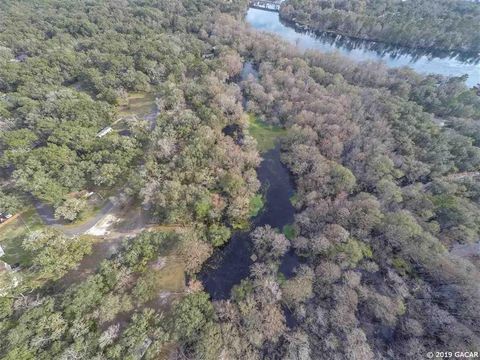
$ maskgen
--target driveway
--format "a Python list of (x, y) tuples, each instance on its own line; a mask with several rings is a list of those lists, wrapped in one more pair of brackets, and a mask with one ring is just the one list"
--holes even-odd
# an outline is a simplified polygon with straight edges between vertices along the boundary
[(114, 197), (108, 199), (107, 203), (90, 219), (77, 225), (66, 225), (63, 221), (59, 220), (54, 217), (54, 211), (53, 207), (47, 204), (43, 203), (37, 199), (33, 199), (33, 203), (36, 210), (45, 225), (52, 226), (61, 230), (66, 234), (70, 236), (82, 235), (115, 209), (119, 205), (119, 201)]

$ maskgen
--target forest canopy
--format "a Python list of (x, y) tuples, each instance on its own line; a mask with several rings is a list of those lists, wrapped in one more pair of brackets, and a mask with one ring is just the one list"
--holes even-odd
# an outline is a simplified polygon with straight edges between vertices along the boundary
[(434, 50), (463, 52), (477, 57), (480, 50), (480, 7), (472, 1), (444, 0), (355, 0), (351, 1), (339, 0), (287, 0), (282, 5), (280, 13), (282, 19), (305, 26), (314, 31), (325, 31), (361, 39), (377, 41), (414, 48), (418, 48)]
[[(21, 250), (31, 258), (18, 284), (3, 291), (0, 300), (0, 357), (7, 359), (303, 359), (422, 359), (428, 351), (480, 349), (480, 261), (457, 250), (477, 247), (480, 234), (480, 97), (465, 85), (465, 78), (418, 74), (407, 68), (391, 69), (378, 62), (355, 63), (336, 54), (302, 51), (276, 37), (250, 29), (242, 19), (248, 3), (216, 0), (80, 0), (7, 0), (0, 3), (0, 151), (2, 211), (20, 211), (34, 200), (53, 207), (66, 219), (82, 205), (71, 194), (88, 191), (108, 191), (128, 194), (136, 211), (148, 211), (154, 226), (117, 233), (118, 248), (73, 282), (65, 281), (97, 244), (109, 246), (99, 237), (71, 236), (47, 225), (20, 240)], [(261, 214), (262, 192), (257, 172), (264, 151), (252, 136), (252, 119), (279, 135), (277, 148), (295, 186), (293, 222), (280, 230), (269, 225), (252, 227), (251, 215)], [(351, 22), (369, 34), (375, 24), (366, 12), (396, 8), (401, 16), (410, 16), (410, 2), (298, 2), (288, 0), (281, 13), (315, 27), (316, 16), (335, 16), (331, 31)], [(211, 256), (216, 256), (237, 230), (249, 233), (249, 271), (224, 299), (212, 299), (199, 280), (199, 272)], [(443, 0), (433, 5), (437, 17), (448, 11), (445, 22), (426, 28), (422, 38), (415, 24), (409, 26), (417, 44), (405, 36), (410, 45), (444, 47), (449, 36), (448, 49), (473, 50), (480, 32), (447, 34), (444, 26), (454, 26), (471, 4)], [(156, 110), (152, 117), (125, 116), (120, 110), (131, 94), (150, 94)], [(179, 283), (165, 291), (162, 270), (173, 262), (180, 267)], [(289, 274), (280, 268), (286, 255), (297, 260)], [(18, 273), (1, 271), (0, 286)], [(376, 33), (403, 35), (392, 27)], [(413, 20), (427, 10), (418, 5)], [(254, 70), (242, 75), (247, 64)]]

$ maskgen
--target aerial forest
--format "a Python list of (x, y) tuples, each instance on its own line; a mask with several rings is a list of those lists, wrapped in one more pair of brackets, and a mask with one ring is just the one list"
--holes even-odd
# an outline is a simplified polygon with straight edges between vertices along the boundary
[[(478, 244), (480, 233), (480, 95), (465, 85), (465, 78), (419, 74), (408, 68), (391, 69), (379, 62), (356, 63), (337, 54), (305, 51), (275, 36), (252, 29), (243, 20), (248, 1), (196, 0), (5, 0), (0, 2), (0, 212), (19, 213), (39, 204), (50, 208), (63, 225), (32, 228), (17, 239), (19, 249), (31, 259), (17, 272), (0, 271), (0, 358), (5, 360), (204, 359), (374, 360), (379, 359), (423, 359), (429, 351), (478, 351), (480, 347), (480, 259), (464, 251)], [(285, 1), (280, 16), (311, 28), (410, 46), (476, 52), (480, 51), (480, 6), (461, 1), (426, 1), (419, 7), (412, 1)], [(263, 188), (256, 174), (264, 152), (254, 134), (252, 119), (277, 132), (276, 144), (296, 190), (290, 200), (295, 210), (294, 221), (283, 229), (250, 226), (252, 218), (261, 212)], [(128, 198), (128, 211), (149, 213), (149, 223), (119, 224), (115, 235), (121, 240), (118, 249), (73, 281), (71, 275), (86, 258), (93, 256), (101, 236), (69, 233), (87, 206), (82, 191)], [(218, 253), (238, 230), (250, 233), (252, 254), (249, 275), (233, 287), (227, 299), (214, 300), (204, 288), (198, 275), (211, 257)], [(121, 113), (133, 94), (153, 94), (154, 116), (145, 118)], [(181, 264), (181, 284), (163, 297), (158, 295), (166, 279), (160, 276), (166, 255)], [(299, 262), (288, 276), (279, 269), (286, 253), (295, 254)], [(242, 77), (247, 62), (255, 69)]]

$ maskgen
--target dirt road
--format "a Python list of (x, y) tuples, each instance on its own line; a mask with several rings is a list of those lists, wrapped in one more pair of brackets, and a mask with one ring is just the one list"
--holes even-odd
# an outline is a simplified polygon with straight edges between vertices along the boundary
[(106, 216), (115, 210), (119, 205), (119, 201), (115, 198), (110, 198), (104, 206), (91, 218), (84, 222), (77, 225), (68, 225), (54, 217), (54, 212), (53, 207), (38, 200), (34, 198), (33, 203), (37, 212), (45, 225), (52, 226), (61, 230), (66, 234), (70, 236), (82, 235), (88, 231)]

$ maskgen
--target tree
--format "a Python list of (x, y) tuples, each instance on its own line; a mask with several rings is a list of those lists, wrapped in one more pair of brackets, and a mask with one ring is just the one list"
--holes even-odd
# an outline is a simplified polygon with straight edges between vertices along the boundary
[(243, 68), (243, 64), (241, 59), (238, 53), (231, 51), (230, 52), (222, 54), (220, 58), (220, 60), (222, 64), (225, 68), (229, 77), (233, 77), (239, 74)]
[(367, 341), (365, 334), (362, 329), (356, 328), (348, 332), (346, 337), (345, 352), (346, 359), (351, 360), (373, 360), (375, 357)]
[(218, 359), (221, 354), (222, 349), (223, 345), (221, 329), (219, 325), (213, 322), (208, 322), (202, 329), (202, 331), (200, 331), (199, 338), (195, 345), (195, 358), (200, 359), (211, 360)]
[(308, 360), (312, 359), (311, 356), (311, 345), (309, 339), (308, 334), (300, 330), (295, 332), (287, 338), (287, 348), (286, 353), (284, 358), (287, 360)]
[(18, 212), (22, 206), (22, 202), (19, 197), (15, 196), (16, 195), (6, 193), (0, 189), (0, 212), (14, 214)]
[(171, 318), (173, 332), (178, 340), (184, 343), (191, 343), (198, 340), (203, 329), (213, 318), (213, 307), (209, 300), (208, 294), (201, 292), (196, 292), (185, 297), (175, 306)]
[(122, 173), (122, 168), (117, 164), (111, 163), (107, 163), (100, 166), (100, 167), (93, 177), (94, 183), (98, 186), (103, 186), (110, 187), (114, 185), (118, 180)]
[(291, 279), (286, 280), (282, 287), (282, 298), (291, 306), (295, 306), (299, 303), (303, 302), (307, 300), (312, 296), (313, 292), (313, 287), (314, 275), (313, 271), (309, 268), (303, 264), (297, 271), (296, 276)]
[(99, 339), (99, 344), (100, 348), (103, 348), (111, 344), (118, 337), (120, 328), (119, 324), (115, 324), (108, 327), (101, 335)]
[(253, 241), (254, 247), (255, 252), (259, 258), (272, 261), (276, 261), (282, 257), (286, 253), (290, 247), (290, 243), (286, 237), (282, 234), (276, 231), (268, 225), (257, 228), (252, 232), (251, 236)]
[(221, 225), (215, 224), (214, 224), (209, 227), (208, 232), (209, 240), (214, 247), (217, 247), (222, 245), (228, 241), (231, 235), (231, 232), (229, 228)]
[(33, 232), (25, 239), (22, 245), (25, 250), (29, 251), (32, 255), (34, 268), (40, 273), (42, 277), (49, 278), (58, 279), (68, 271), (77, 265), (83, 257), (91, 251), (91, 243), (87, 238), (81, 237), (77, 237), (69, 238), (58, 230), (50, 228), (44, 230)]
[(150, 300), (154, 299), (157, 294), (158, 288), (157, 284), (158, 280), (158, 274), (155, 272), (147, 272), (138, 280), (133, 290), (133, 295), (137, 298), (140, 303), (144, 303)]
[(180, 248), (180, 253), (185, 263), (185, 270), (190, 273), (195, 273), (199, 271), (202, 265), (211, 255), (213, 251), (213, 247), (208, 243), (201, 240), (193, 239), (191, 240), (184, 240)]
[(336, 257), (341, 264), (352, 267), (356, 266), (359, 261), (366, 257), (371, 258), (373, 254), (371, 249), (369, 245), (357, 240), (351, 237), (346, 243), (339, 244), (335, 246), (331, 249), (331, 255)]
[(81, 211), (84, 210), (87, 204), (84, 199), (69, 198), (64, 201), (62, 205), (58, 206), (55, 210), (55, 216), (58, 220), (58, 218), (62, 218), (66, 220), (71, 221), (75, 220)]
[(67, 326), (67, 321), (63, 318), (61, 313), (54, 310), (54, 300), (51, 298), (45, 298), (41, 304), (22, 314), (18, 320), (18, 325), (8, 333), (7, 340), (14, 354), (22, 354), (29, 358), (30, 354), (35, 354), (41, 349), (46, 347), (64, 336)]

